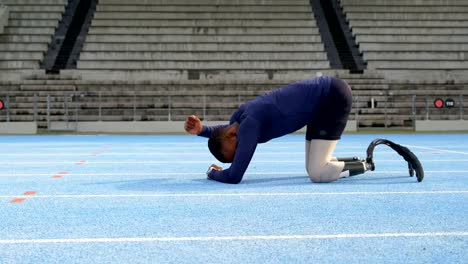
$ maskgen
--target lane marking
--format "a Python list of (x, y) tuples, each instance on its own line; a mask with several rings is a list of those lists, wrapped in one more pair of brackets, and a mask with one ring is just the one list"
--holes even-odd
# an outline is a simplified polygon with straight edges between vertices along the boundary
[(115, 243), (138, 242), (176, 242), (211, 241), (244, 241), (267, 240), (305, 240), (328, 239), (351, 239), (374, 238), (428, 237), (464, 237), (468, 236), (468, 232), (446, 232), (408, 233), (376, 233), (346, 234), (331, 234), (299, 235), (261, 235), (239, 236), (214, 236), (176, 237), (132, 237), (110, 238), (75, 238), (53, 239), (26, 239), (0, 240), (0, 244), (52, 244), (75, 243)]
[(52, 176), (52, 178), (57, 179), (59, 179), (68, 174), (70, 172), (65, 171), (64, 172), (60, 172)]
[[(199, 176), (203, 176), (207, 173), (199, 172), (135, 172), (133, 171), (123, 172), (120, 170), (116, 173), (77, 173), (75, 177), (78, 176), (85, 176), (89, 177), (96, 176)], [(255, 175), (276, 176), (280, 175), (295, 176), (302, 176), (307, 177), (307, 173), (304, 171), (286, 171), (284, 172), (247, 172), (244, 176)], [(36, 177), (49, 176), (49, 173), (0, 173), (0, 177)], [(425, 174), (440, 173), (443, 175), (438, 175), (438, 177), (443, 176), (453, 176), (449, 174), (468, 174), (468, 170), (425, 170)], [(407, 175), (409, 171), (405, 170), (388, 170), (386, 171), (371, 171), (367, 172), (362, 176), (369, 175), (374, 175), (378, 177), (377, 175), (384, 174), (398, 174)], [(57, 176), (59, 177), (63, 176), (59, 173), (53, 176), (53, 177)]]
[(12, 203), (21, 203), (25, 201), (27, 199), (25, 198), (15, 198), (10, 201)]
[(468, 155), (468, 152), (460, 151), (456, 151), (443, 149), (439, 148), (429, 147), (413, 145), (407, 145), (408, 147), (415, 148), (423, 149), (431, 151), (443, 152), (447, 153), (451, 153), (464, 155)]
[[(187, 164), (207, 164), (216, 160), (210, 159), (206, 160), (190, 160), (178, 161), (174, 160), (160, 161), (94, 161), (88, 163), (92, 164), (178, 164), (182, 163)], [(23, 161), (17, 162), (11, 161), (13, 162), (0, 162), (0, 165), (40, 165), (63, 164), (68, 164), (73, 162), (71, 161), (58, 161), (54, 162), (50, 161), (27, 162)], [(450, 163), (457, 162), (468, 162), (468, 159), (423, 159), (422, 161), (423, 163), (438, 162)], [(255, 159), (251, 162), (258, 163), (304, 163), (304, 160), (255, 160)], [(382, 162), (406, 162), (402, 159), (377, 159), (375, 163)], [(83, 160), (76, 163), (76, 165), (80, 165), (86, 162), (88, 162)]]
[[(195, 155), (200, 156), (210, 156), (212, 155), (203, 148), (203, 152), (198, 151), (194, 151), (188, 152), (189, 151), (179, 152), (162, 152), (161, 150), (155, 151), (128, 152), (111, 152), (103, 153), (95, 152), (90, 155), (117, 156), (191, 156)], [(85, 153), (79, 153), (61, 152), (59, 153), (13, 153), (6, 155), (0, 154), (0, 156), (17, 157), (25, 157), (29, 156), (34, 157), (58, 157), (69, 156), (71, 157), (88, 155)], [(264, 151), (258, 150), (255, 155), (297, 155), (304, 156), (306, 152), (302, 151)], [(353, 152), (348, 152), (340, 151), (335, 153), (335, 156), (360, 156)], [(377, 155), (398, 155), (395, 151), (380, 151)], [(433, 154), (425, 152), (419, 152), (422, 154)], [(365, 158), (365, 154), (362, 152), (362, 158)]]
[[(42, 148), (47, 147), (58, 147), (56, 146), (65, 147), (75, 146), (82, 147), (95, 148), (97, 144), (100, 149), (105, 150), (109, 149), (111, 146), (102, 146), (102, 142), (58, 142), (60, 143), (52, 142), (26, 142), (28, 143), (20, 142), (13, 143), (0, 143), (0, 146), (27, 146), (40, 147)], [(205, 146), (207, 141), (201, 140), (197, 142), (182, 142), (178, 141), (170, 142), (127, 142), (113, 146), (112, 148), (125, 146), (144, 146), (153, 145), (158, 146), (163, 145), (173, 146), (171, 145), (190, 146)], [(305, 140), (300, 140), (296, 141), (271, 141), (267, 143), (270, 145), (279, 145), (286, 144), (288, 145), (293, 144), (301, 144), (302, 146), (305, 144)], [(360, 145), (363, 143), (369, 144), (370, 140), (367, 142), (342, 142), (343, 145), (347, 144), (351, 144)]]
[[(164, 193), (142, 194), (68, 194), (46, 195), (35, 195), (34, 198), (73, 198), (77, 199), (88, 198), (154, 198), (177, 197), (255, 197), (272, 197), (295, 196), (351, 196), (384, 195), (441, 195), (464, 194), (468, 194), (468, 190), (449, 190), (447, 191), (413, 191), (377, 192), (288, 192), (254, 193)], [(16, 197), (18, 196), (0, 195), (0, 198), (9, 198)]]
[(22, 203), (27, 199), (25, 198), (30, 197), (36, 194), (38, 192), (34, 191), (27, 191), (23, 193), (23, 195), (19, 196), (21, 197), (15, 196), (18, 197), (13, 199), (9, 202), (14, 203)]

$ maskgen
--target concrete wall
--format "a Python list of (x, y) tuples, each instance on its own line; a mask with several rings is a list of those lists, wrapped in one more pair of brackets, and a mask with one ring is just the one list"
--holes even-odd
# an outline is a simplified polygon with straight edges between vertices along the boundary
[(468, 120), (417, 120), (415, 129), (417, 132), (428, 131), (468, 131)]
[(1, 123), (0, 124), (0, 134), (4, 135), (7, 134), (17, 135), (22, 134), (36, 134), (37, 132), (37, 126), (36, 122), (3, 122)]
[[(81, 133), (153, 133), (157, 134), (176, 133), (185, 133), (183, 126), (185, 122), (181, 121), (166, 122), (164, 121), (155, 121), (135, 122), (129, 121), (131, 122), (80, 122), (76, 123), (72, 122), (51, 122), (51, 126), (50, 130), (57, 131), (75, 131)], [(357, 125), (355, 120), (350, 120), (346, 126), (345, 131), (350, 132), (357, 131)], [(218, 122), (204, 122), (205, 125), (216, 125), (225, 123), (229, 123), (220, 121)], [(305, 128), (297, 131), (304, 134)]]

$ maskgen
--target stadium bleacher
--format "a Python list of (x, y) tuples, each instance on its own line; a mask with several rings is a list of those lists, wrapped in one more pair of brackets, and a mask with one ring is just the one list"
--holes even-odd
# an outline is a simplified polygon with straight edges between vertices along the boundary
[[(360, 74), (351, 74), (346, 70), (331, 69), (311, 5), (308, 0), (251, 0), (192, 0), (137, 0), (130, 2), (122, 0), (100, 0), (78, 61), (77, 69), (66, 69), (53, 76), (38, 68), (67, 4), (67, 0), (1, 0), (0, 4), (8, 6), (10, 17), (4, 34), (0, 35), (0, 99), (8, 97), (8, 117), (4, 110), (0, 115), (0, 121), (37, 121), (41, 128), (49, 128), (50, 121), (180, 121), (190, 114), (196, 114), (207, 120), (227, 120), (232, 112), (239, 104), (265, 92), (297, 80), (314, 77), (317, 71), (342, 78), (350, 83), (354, 91), (354, 105), (351, 118), (358, 120), (359, 127), (411, 127), (415, 118), (425, 118), (423, 111), (415, 113), (413, 95), (417, 95), (416, 104), (423, 109), (427, 102), (425, 97), (444, 94), (451, 96), (464, 94), (468, 84), (466, 55), (467, 47), (468, 4), (460, 0), (394, 0), (340, 0), (341, 5), (367, 65), (367, 70)], [(447, 119), (454, 119), (453, 110), (443, 117)], [(466, 105), (462, 98), (456, 98), (457, 105)]]
[(68, 0), (1, 0), (0, 4), (7, 6), (9, 10), (9, 18), (8, 25), (5, 27), (4, 32), (0, 37), (0, 70), (10, 70), (39, 69), (41, 60), (42, 60), (58, 24), (61, 19)]
[[(155, 74), (160, 73), (157, 78), (179, 78), (183, 79), (214, 78), (218, 76), (223, 79), (228, 75), (258, 78), (267, 75), (271, 80), (276, 72), (284, 76), (288, 74), (310, 76), (310, 71), (331, 69), (314, 19), (311, 7), (308, 0), (276, 1), (272, 0), (262, 1), (249, 1), (205, 0), (185, 1), (181, 0), (167, 1), (157, 0), (153, 1), (137, 0), (130, 3), (124, 0), (101, 0), (98, 5), (95, 16), (78, 63), (78, 70), (113, 70), (114, 74), (120, 71), (129, 71), (150, 72), (137, 78), (154, 79)], [(117, 74), (116, 78), (126, 75)]]
[(9, 14), (9, 9), (7, 6), (1, 5), (0, 6), (0, 34), (2, 34), (5, 32), (5, 28), (8, 24)]
[(387, 77), (395, 79), (411, 79), (415, 78), (422, 79), (449, 79), (454, 75), (461, 79), (468, 71), (467, 50), (468, 46), (468, 2), (461, 0), (395, 0), (391, 1), (385, 0), (340, 0), (344, 12), (369, 68), (385, 72)]

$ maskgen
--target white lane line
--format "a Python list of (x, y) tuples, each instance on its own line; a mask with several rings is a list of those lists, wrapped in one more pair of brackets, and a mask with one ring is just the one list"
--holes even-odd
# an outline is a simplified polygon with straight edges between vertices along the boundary
[[(137, 150), (146, 151), (181, 151), (179, 150), (188, 151), (197, 151), (208, 150), (205, 144), (199, 146), (195, 147), (134, 147), (136, 146), (121, 147), (123, 146), (108, 148), (114, 151), (120, 151), (125, 153), (127, 151), (139, 151)], [(16, 152), (21, 153), (25, 152), (24, 148), (28, 148), (28, 152), (44, 152), (45, 150), (50, 151), (61, 151), (72, 152), (83, 151), (81, 152), (90, 151), (96, 151), (96, 148), (89, 147), (73, 148), (37, 148), (37, 149), (26, 146), (23, 148), (8, 148), (10, 153)], [(303, 145), (299, 146), (294, 146), (291, 145), (287, 146), (259, 146), (258, 149), (259, 151), (264, 150), (272, 150), (287, 149), (285, 150), (298, 149), (302, 150), (305, 148)], [(366, 149), (362, 147), (338, 147), (336, 151), (360, 149), (362, 153)], [(6, 146), (2, 148), (7, 148)]]
[[(95, 146), (101, 147), (124, 146), (140, 146), (157, 145), (155, 146), (164, 145), (178, 145), (182, 146), (203, 145), (207, 144), (205, 140), (195, 141), (191, 141), (183, 142), (185, 141), (171, 142), (134, 142), (120, 141), (126, 138), (122, 138), (107, 142), (106, 141), (96, 142), (88, 142), (84, 141), (80, 142), (52, 142), (54, 141), (46, 142), (24, 142), (0, 143), (0, 146), (26, 146), (49, 147), (53, 147), (58, 146), (62, 147), (73, 146), (78, 146), (82, 147), (86, 146), (97, 147)], [(266, 144), (271, 145), (280, 145), (284, 144), (288, 145), (293, 144), (305, 144), (305, 140), (300, 140), (296, 141), (271, 141)], [(357, 145), (361, 145), (361, 142), (342, 142), (341, 145), (348, 145), (353, 143)], [(118, 143), (118, 145), (114, 144)]]
[(427, 147), (423, 146), (409, 145), (407, 145), (408, 147), (415, 148), (423, 149), (433, 151), (449, 153), (459, 154), (464, 155), (468, 155), (468, 152), (458, 151), (449, 150), (440, 148)]
[(390, 195), (443, 195), (464, 194), (468, 194), (468, 190), (451, 190), (447, 191), (415, 191), (373, 192), (275, 192), (267, 193), (269, 192), (261, 193), (169, 193), (135, 194), (68, 194), (46, 195), (23, 196), (21, 195), (0, 195), (0, 198), (20, 198), (27, 197), (28, 199), (49, 198), (66, 198), (73, 199), (96, 198), (167, 198), (190, 197), (273, 197), (296, 196), (345, 196)]
[[(101, 156), (136, 156), (134, 155), (143, 156), (179, 156), (190, 155), (207, 156), (212, 155), (206, 150), (202, 152), (199, 151), (193, 152), (186, 151), (182, 152), (161, 152), (163, 151), (151, 152), (146, 151), (144, 152), (103, 152), (95, 151)], [(90, 154), (90, 152), (84, 152), (80, 153), (72, 152), (58, 152), (54, 153), (1, 153), (0, 156), (11, 157), (25, 157), (29, 156), (36, 157), (65, 156), (86, 156)], [(275, 151), (273, 152), (260, 150), (256, 152), (256, 155), (305, 155), (304, 151), (287, 152), (283, 151)], [(378, 153), (384, 155), (393, 154), (397, 154), (393, 151), (387, 151), (385, 152), (380, 152)], [(352, 153), (357, 154), (354, 152), (339, 152), (340, 155), (348, 154), (352, 156)]]
[[(116, 173), (71, 173), (67, 174), (67, 177), (75, 177), (84, 176), (89, 177), (112, 176), (127, 176), (131, 177), (138, 176), (205, 176), (206, 174), (202, 172), (136, 172), (132, 171), (124, 172), (120, 171)], [(274, 176), (281, 175), (296, 176), (298, 175), (307, 177), (306, 171), (284, 171), (282, 172), (246, 172), (246, 178), (250, 175), (257, 175)], [(35, 177), (52, 176), (54, 173), (19, 173), (13, 172), (11, 173), (0, 173), (0, 177)], [(453, 176), (449, 174), (468, 174), (468, 170), (425, 170), (425, 174), (438, 173), (444, 173), (447, 175), (438, 175), (441, 176)], [(409, 173), (407, 170), (388, 170), (384, 171), (370, 171), (365, 174), (371, 175), (388, 174), (401, 174), (405, 175)]]
[(367, 233), (355, 234), (351, 233), (345, 234), (336, 234), (294, 235), (261, 235), (239, 236), (214, 236), (174, 237), (131, 237), (109, 238), (75, 238), (53, 239), (24, 239), (0, 240), (0, 244), (52, 244), (75, 243), (117, 243), (140, 242), (182, 242), (205, 241), (244, 241), (267, 240), (305, 240), (328, 239), (351, 239), (374, 238), (427, 237), (464, 237), (468, 236), (468, 232), (446, 232), (406, 233)]
[[(87, 161), (87, 164), (107, 164), (111, 165), (116, 164), (122, 165), (123, 164), (147, 164), (145, 165), (154, 164), (204, 164), (209, 163), (216, 160), (212, 159), (208, 159), (206, 160), (179, 160), (157, 161)], [(69, 161), (18, 161), (0, 162), (0, 166), (3, 165), (7, 165), (9, 168), (13, 165), (42, 165), (46, 166), (53, 165), (74, 164), (77, 160)], [(304, 163), (303, 159), (299, 160), (257, 160), (253, 159), (252, 163), (275, 163), (279, 164), (290, 163)], [(435, 162), (451, 163), (460, 162), (468, 162), (468, 159), (426, 159), (421, 161), (424, 163)], [(377, 159), (376, 162), (404, 162), (404, 159)]]
[[(192, 156), (196, 155), (197, 157), (202, 156), (212, 156), (205, 148), (203, 151), (198, 151), (170, 152), (160, 151), (154, 152), (150, 151), (132, 152), (106, 152), (94, 151), (100, 156), (122, 156), (126, 157), (143, 156)], [(71, 152), (59, 152), (45, 153), (41, 152), (35, 153), (0, 153), (0, 157), (20, 157), (24, 160), (24, 157), (61, 157), (66, 156), (70, 157), (83, 156), (89, 156), (92, 151), (79, 153), (70, 151)], [(258, 156), (265, 155), (279, 155), (277, 156), (286, 155), (296, 155), (303, 156), (305, 155), (304, 151), (267, 151), (259, 150), (254, 153)], [(334, 156), (340, 156), (338, 157), (349, 156), (351, 157), (356, 156), (361, 156), (361, 158), (365, 158), (365, 153), (360, 153), (363, 155), (359, 155), (355, 152), (349, 152), (337, 151)], [(386, 155), (390, 155), (394, 156), (398, 155), (395, 151), (379, 151), (377, 155), (379, 156)], [(415, 154), (424, 155), (429, 153), (415, 152)]]

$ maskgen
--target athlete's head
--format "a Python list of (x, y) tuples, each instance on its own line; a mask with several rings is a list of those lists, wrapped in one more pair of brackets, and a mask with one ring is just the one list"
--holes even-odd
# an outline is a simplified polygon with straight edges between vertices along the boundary
[(208, 147), (213, 156), (221, 162), (226, 163), (231, 163), (234, 158), (237, 146), (237, 137), (238, 123), (234, 123), (229, 126), (224, 128), (220, 128), (214, 131), (208, 141)]

